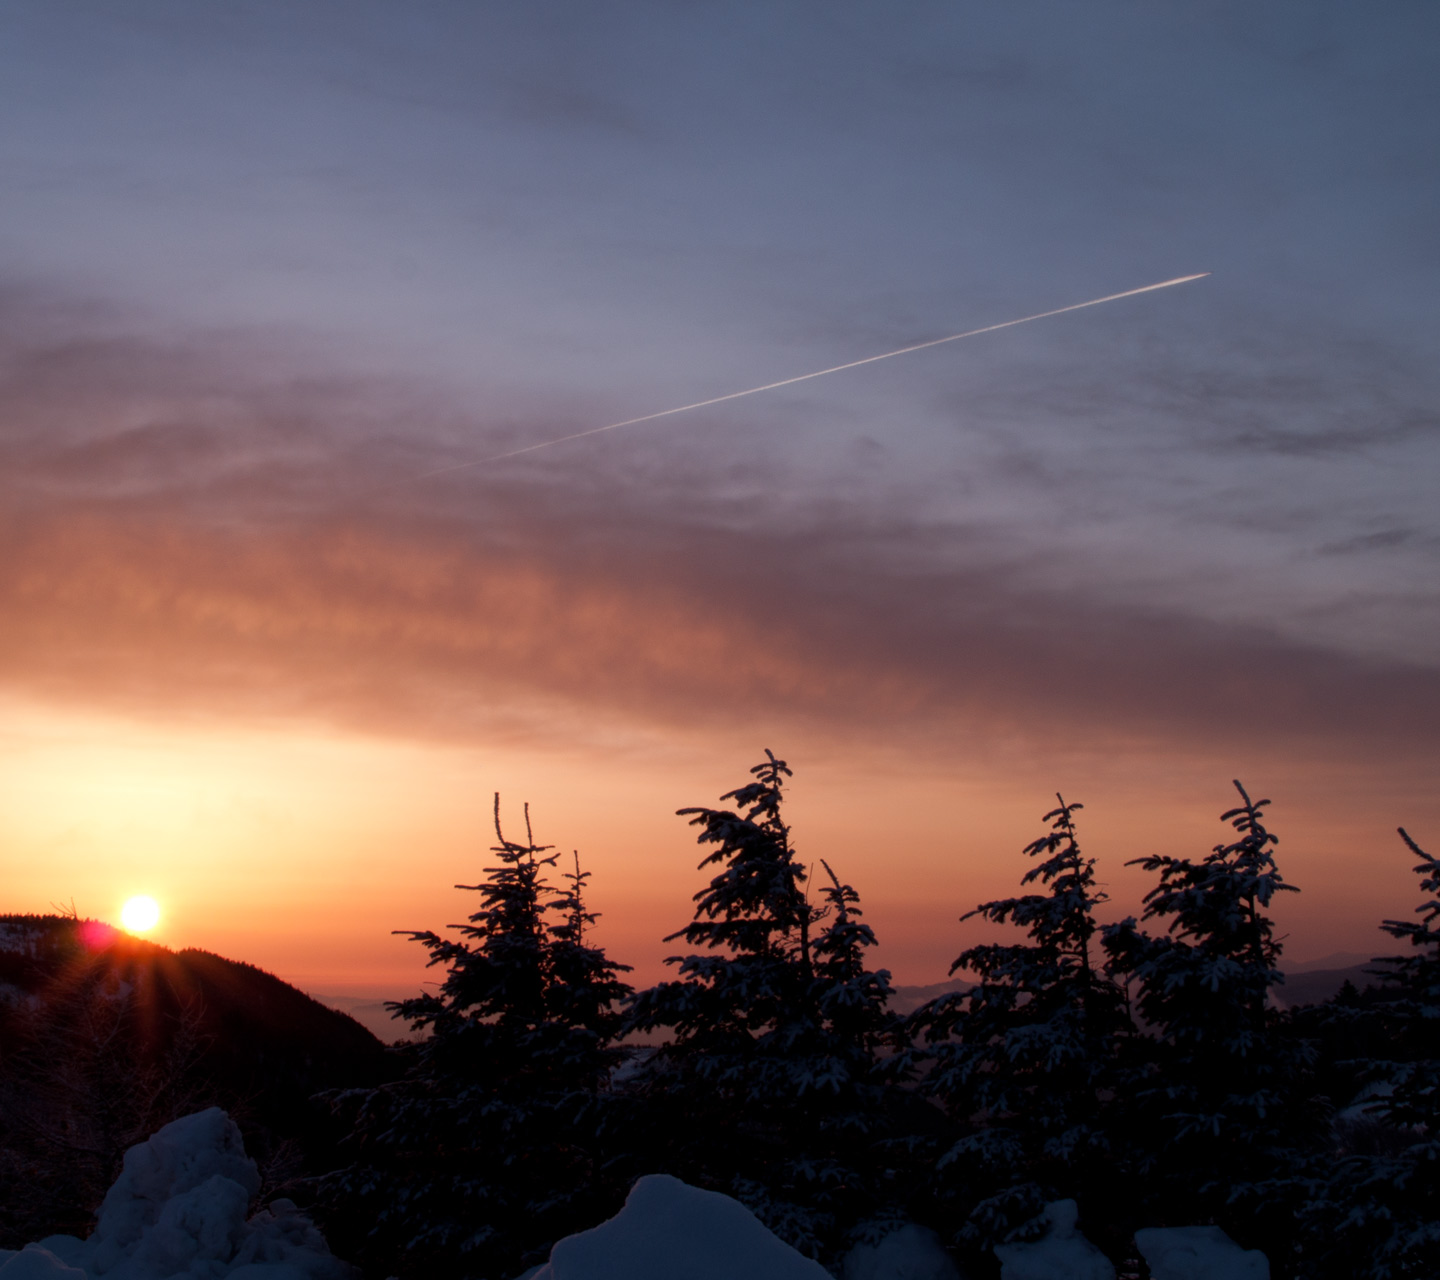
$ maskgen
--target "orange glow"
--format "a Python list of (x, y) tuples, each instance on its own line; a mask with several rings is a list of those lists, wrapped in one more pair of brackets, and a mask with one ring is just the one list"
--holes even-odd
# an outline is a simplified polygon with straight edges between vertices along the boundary
[[(0, 781), (0, 860), (8, 871), (7, 910), (44, 911), (73, 895), (81, 916), (94, 915), (141, 883), (168, 907), (152, 937), (172, 948), (197, 947), (260, 965), (310, 991), (393, 993), (432, 979), (419, 949), (390, 930), (442, 927), (468, 916), (477, 899), (452, 887), (474, 882), (488, 863), (491, 794), (498, 789), (512, 824), (528, 799), (540, 841), (578, 850), (593, 879), (599, 939), (645, 983), (658, 978), (673, 947), (661, 939), (687, 922), (701, 854), (676, 807), (711, 803), (742, 780), (758, 751), (753, 735), (674, 740), (664, 752), (636, 737), (607, 752), (510, 743), (490, 749), (434, 745), (311, 729), (150, 725), (10, 702), (5, 714), (7, 767)], [(1137, 751), (1112, 760), (883, 758), (835, 747), (795, 727), (792, 743), (767, 738), (797, 769), (787, 810), (802, 859), (826, 858), (858, 890), (881, 943), (879, 958), (902, 984), (941, 981), (951, 958), (980, 935), (957, 918), (977, 902), (1019, 891), (1022, 846), (1037, 834), (1058, 776), (1068, 798), (1083, 800), (1081, 843), (1099, 858), (1114, 918), (1139, 911), (1147, 884), (1124, 860), (1154, 851), (1201, 855), (1225, 835), (1217, 814), (1230, 803), (1227, 762), (1195, 757), (1158, 762)], [(1415, 784), (1397, 778), (1389, 791), (1312, 761), (1278, 776), (1239, 771), (1273, 806), (1282, 871), (1303, 889), (1279, 908), (1293, 959), (1386, 949), (1377, 922), (1411, 914), (1413, 886), (1393, 825), (1440, 830), (1438, 806), (1414, 813)]]

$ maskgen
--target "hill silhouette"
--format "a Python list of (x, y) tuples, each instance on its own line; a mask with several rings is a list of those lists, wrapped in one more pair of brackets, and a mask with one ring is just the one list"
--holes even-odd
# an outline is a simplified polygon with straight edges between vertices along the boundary
[(312, 1099), (323, 1089), (377, 1085), (396, 1071), (392, 1054), (362, 1025), (255, 966), (196, 949), (172, 950), (97, 922), (60, 916), (0, 916), (0, 1187), (0, 1245), (59, 1231), (84, 1234), (95, 1206), (116, 1174), (125, 1148), (181, 1114), (218, 1104), (233, 1114), (273, 1185), (314, 1167), (333, 1142), (327, 1110)]

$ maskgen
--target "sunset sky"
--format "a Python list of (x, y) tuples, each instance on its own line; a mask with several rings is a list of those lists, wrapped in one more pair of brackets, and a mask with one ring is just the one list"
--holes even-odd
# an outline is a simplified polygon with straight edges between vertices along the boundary
[[(5, 0), (0, 33), (0, 911), (77, 910), (111, 920), (132, 893), (161, 903), (157, 940), (253, 961), (312, 991), (400, 993), (422, 978), (421, 951), (390, 930), (439, 927), (472, 911), (496, 790), (516, 831), (529, 800), (538, 837), (586, 860), (605, 944), (651, 982), (702, 881), (680, 806), (713, 803), (770, 747), (796, 769), (790, 812), (799, 849), (856, 885), (898, 982), (934, 983), (979, 930), (957, 918), (981, 899), (1014, 892), (1055, 791), (1083, 803), (1081, 838), (1110, 888), (1110, 918), (1137, 911), (1146, 883), (1126, 858), (1208, 852), (1237, 778), (1272, 802), (1283, 874), (1302, 889), (1278, 910), (1292, 960), (1384, 950), (1376, 925), (1418, 901), (1397, 826), (1440, 848), (1440, 5), (1391, 3), (567, 3)], [(423, 473), (903, 346), (1195, 272), (1207, 279), (427, 480)]]

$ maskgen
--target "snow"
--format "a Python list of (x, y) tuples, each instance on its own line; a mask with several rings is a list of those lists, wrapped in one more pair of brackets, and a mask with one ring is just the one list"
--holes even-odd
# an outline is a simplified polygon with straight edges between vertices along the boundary
[(993, 1251), (1002, 1264), (1001, 1280), (1115, 1280), (1115, 1269), (1111, 1263), (1077, 1228), (1078, 1208), (1074, 1200), (1063, 1200), (1046, 1205), (1047, 1232), (1043, 1238), (1035, 1242), (996, 1246)]
[(725, 1195), (693, 1187), (668, 1175), (648, 1175), (637, 1180), (619, 1214), (594, 1228), (562, 1239), (553, 1246), (548, 1263), (533, 1274), (533, 1280), (714, 1280), (832, 1280), (827, 1271), (774, 1236), (745, 1206)]
[(877, 1245), (856, 1245), (845, 1258), (842, 1267), (842, 1280), (959, 1280), (959, 1273), (935, 1232), (915, 1224), (907, 1224), (885, 1236)]
[(219, 1280), (346, 1280), (352, 1270), (332, 1256), (317, 1228), (288, 1200), (278, 1199), (247, 1220), (247, 1210), (261, 1183), (256, 1166), (245, 1154), (240, 1132), (222, 1109), (211, 1108), (173, 1122), (125, 1153), (122, 1171), (100, 1206), (95, 1230), (87, 1240), (59, 1234), (17, 1252), (0, 1251), (0, 1276), (5, 1280)]
[(17, 1253), (13, 1251), (0, 1251), (8, 1259), (0, 1268), (0, 1273), (8, 1280), (86, 1280), (84, 1272), (66, 1265), (47, 1249), (35, 1244), (30, 1244)]
[(1135, 1241), (1151, 1272), (1153, 1280), (1269, 1280), (1269, 1267), (1267, 1257), (1258, 1250), (1243, 1250), (1217, 1226), (1192, 1226), (1176, 1228), (1148, 1228), (1136, 1232)]
[[(349, 1280), (354, 1270), (332, 1256), (318, 1230), (289, 1200), (279, 1199), (246, 1218), (261, 1181), (232, 1120), (216, 1107), (174, 1121), (126, 1153), (121, 1174), (104, 1198), (90, 1239), (53, 1235), (18, 1252), (0, 1250), (0, 1280)], [(747, 1207), (726, 1195), (694, 1187), (665, 1174), (639, 1178), (620, 1213), (605, 1223), (558, 1241), (546, 1264), (528, 1274), (528, 1280), (830, 1280), (829, 1273), (772, 1234)], [(1268, 1262), (1261, 1252), (1243, 1250), (1216, 1226), (1143, 1229), (1134, 1238), (1155, 1280), (1269, 1280)], [(1046, 1206), (1047, 1233), (1039, 1242), (996, 1246), (1003, 1280), (1115, 1280), (1114, 1266), (1077, 1230), (1078, 1207), (1069, 1199)], [(958, 1280), (957, 1270), (932, 1230), (908, 1223), (873, 1245), (858, 1245), (843, 1259), (842, 1280)]]

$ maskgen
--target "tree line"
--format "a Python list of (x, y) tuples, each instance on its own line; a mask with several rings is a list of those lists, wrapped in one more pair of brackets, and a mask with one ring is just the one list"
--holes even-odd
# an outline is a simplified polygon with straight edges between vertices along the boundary
[(739, 1198), (782, 1238), (824, 1264), (910, 1220), (935, 1227), (976, 1274), (985, 1274), (993, 1244), (1036, 1236), (1047, 1201), (1075, 1198), (1086, 1234), (1122, 1264), (1136, 1228), (1216, 1222), (1245, 1246), (1265, 1249), (1276, 1276), (1391, 1278), (1440, 1275), (1440, 864), (1401, 831), (1421, 882), (1419, 920), (1381, 925), (1409, 953), (1375, 963), (1376, 986), (1287, 1012), (1270, 997), (1282, 978), (1271, 904), (1287, 891), (1264, 809), (1238, 782), (1224, 840), (1198, 860), (1155, 854), (1137, 861), (1153, 879), (1140, 916), (1102, 925), (1094, 859), (1081, 851), (1078, 804), (1060, 798), (1027, 848), (1021, 895), (980, 904), (967, 915), (1014, 927), (1015, 941), (970, 947), (950, 967), (976, 980), (903, 1016), (892, 1008), (891, 976), (868, 960), (876, 941), (854, 890), (822, 859), (813, 878), (797, 856), (783, 808), (789, 766), (768, 751), (747, 782), (710, 807), (680, 809), (695, 829), (706, 873), (669, 980), (637, 992), (593, 937), (585, 871), (533, 837), (507, 838), (496, 796), (494, 859), (475, 886), (480, 906), (454, 936), (409, 931), (445, 976), (437, 991), (391, 1006), (424, 1040), (396, 1046), (405, 1068), (388, 1084), (329, 1095), (346, 1132), (346, 1164), (321, 1180), (318, 1207), (333, 1245), (377, 1275), (512, 1277), (543, 1259), (554, 1240), (615, 1213), (635, 1176), (662, 1171)]

